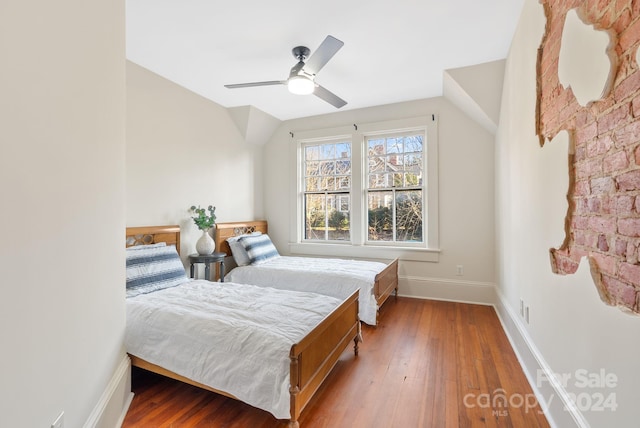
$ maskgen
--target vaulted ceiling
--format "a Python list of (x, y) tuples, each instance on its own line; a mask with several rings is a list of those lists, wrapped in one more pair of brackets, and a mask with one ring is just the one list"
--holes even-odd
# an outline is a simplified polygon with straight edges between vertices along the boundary
[(297, 62), (290, 51), (297, 45), (307, 46), (313, 52), (329, 34), (342, 41), (344, 45), (317, 75), (316, 82), (348, 102), (340, 111), (443, 95), (443, 70), (478, 64), (506, 58), (524, 0), (400, 0), (296, 1), (126, 0), (126, 47), (129, 60), (225, 107), (253, 106), (281, 120), (331, 113), (337, 109), (314, 95), (292, 95), (284, 85), (232, 89), (224, 88), (225, 84), (286, 79), (292, 66)]

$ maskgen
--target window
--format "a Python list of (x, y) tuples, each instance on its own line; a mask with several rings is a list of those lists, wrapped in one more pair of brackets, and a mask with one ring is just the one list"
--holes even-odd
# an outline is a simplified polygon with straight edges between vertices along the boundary
[(367, 208), (367, 242), (410, 242), (423, 243), (423, 204), (424, 132), (412, 133), (396, 133), (384, 136), (365, 137), (368, 165), (366, 186)]
[(303, 153), (304, 201), (304, 239), (322, 241), (350, 241), (350, 217), (351, 183), (351, 141), (346, 141), (303, 144), (302, 149)]
[(298, 180), (294, 218), (298, 220), (292, 227), (291, 252), (318, 255), (390, 258), (402, 256), (406, 260), (438, 261), (437, 120), (432, 116), (312, 131), (292, 132), (295, 143)]

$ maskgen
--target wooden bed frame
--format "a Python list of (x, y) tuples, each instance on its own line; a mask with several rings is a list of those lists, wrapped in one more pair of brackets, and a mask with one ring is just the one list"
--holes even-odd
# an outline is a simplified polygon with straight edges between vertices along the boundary
[[(298, 419), (303, 410), (337, 362), (343, 352), (352, 340), (354, 341), (354, 354), (358, 356), (358, 344), (360, 340), (360, 324), (358, 316), (358, 296), (356, 291), (326, 317), (306, 336), (291, 347), (289, 355), (290, 361), (290, 414), (289, 427), (299, 427)], [(126, 246), (150, 244), (162, 242), (176, 246), (179, 253), (180, 245), (180, 227), (176, 225), (167, 226), (131, 227), (126, 230)], [(139, 367), (231, 398), (238, 399), (227, 392), (215, 389), (129, 354), (133, 366)]]
[[(226, 240), (231, 237), (258, 231), (264, 233), (268, 233), (268, 228), (267, 221), (261, 220), (256, 221), (219, 223), (216, 224), (215, 240), (217, 251), (225, 253), (231, 257), (231, 250)], [(376, 276), (373, 289), (378, 308), (384, 304), (392, 293), (397, 297), (398, 291), (398, 259), (396, 258), (388, 264), (386, 268)]]

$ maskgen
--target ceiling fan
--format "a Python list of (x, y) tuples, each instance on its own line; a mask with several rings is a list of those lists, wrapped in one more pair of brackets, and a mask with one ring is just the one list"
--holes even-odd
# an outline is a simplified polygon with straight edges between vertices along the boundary
[(309, 56), (310, 52), (309, 48), (302, 46), (293, 47), (292, 52), (294, 56), (298, 61), (291, 69), (287, 80), (277, 81), (266, 81), (249, 83), (233, 84), (223, 85), (227, 88), (233, 89), (260, 86), (283, 85), (287, 85), (290, 92), (303, 95), (312, 93), (337, 108), (343, 107), (347, 102), (315, 82), (314, 80), (317, 74), (345, 43), (330, 35), (329, 34), (310, 58)]

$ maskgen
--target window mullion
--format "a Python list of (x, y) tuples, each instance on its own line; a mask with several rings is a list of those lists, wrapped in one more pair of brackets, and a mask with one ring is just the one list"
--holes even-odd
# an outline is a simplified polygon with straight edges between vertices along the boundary
[(392, 201), (392, 208), (393, 206), (392, 213), (392, 222), (393, 226), (392, 231), (392, 242), (397, 242), (397, 217), (396, 219), (397, 212), (397, 208), (396, 210), (397, 205), (396, 190), (394, 187), (392, 190), (392, 196), (393, 194)]

